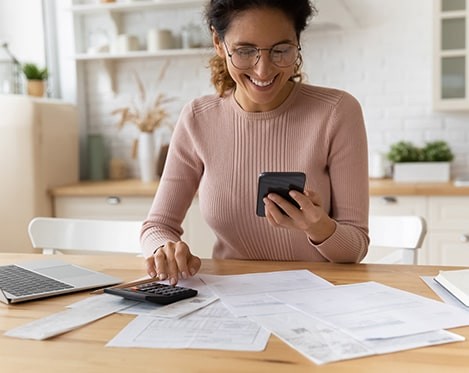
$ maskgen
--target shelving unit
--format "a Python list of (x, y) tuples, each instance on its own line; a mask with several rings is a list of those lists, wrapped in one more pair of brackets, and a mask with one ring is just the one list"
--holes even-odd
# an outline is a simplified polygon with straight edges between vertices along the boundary
[(162, 9), (181, 8), (188, 7), (201, 6), (206, 2), (199, 0), (142, 0), (140, 1), (133, 1), (126, 3), (107, 3), (85, 4), (81, 4), (73, 5), (69, 10), (76, 14), (88, 14), (102, 12), (122, 13), (124, 12), (141, 11), (149, 9)]
[(209, 55), (211, 49), (207, 47), (201, 48), (182, 48), (162, 49), (158, 51), (138, 50), (121, 53), (116, 53), (111, 51), (101, 52), (80, 52), (86, 48), (82, 32), (82, 17), (103, 14), (109, 19), (112, 26), (109, 34), (111, 39), (125, 32), (122, 17), (129, 13), (152, 11), (186, 9), (201, 7), (206, 3), (200, 0), (142, 0), (126, 2), (82, 4), (75, 4), (67, 9), (74, 14), (77, 52), (73, 57), (77, 63), (92, 61), (101, 61), (103, 69), (106, 74), (112, 90), (116, 94), (116, 88), (115, 63), (119, 61), (136, 59), (198, 56)]

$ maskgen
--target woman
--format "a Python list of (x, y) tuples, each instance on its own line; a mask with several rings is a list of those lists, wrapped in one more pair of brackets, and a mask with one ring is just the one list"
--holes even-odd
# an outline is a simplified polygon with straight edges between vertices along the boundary
[[(300, 35), (315, 10), (308, 0), (211, 0), (206, 9), (206, 17), (211, 30), (216, 56), (211, 60), (212, 81), (219, 94), (195, 99), (183, 108), (172, 139), (163, 175), (151, 209), (142, 229), (141, 240), (148, 274), (176, 284), (179, 279), (192, 276), (200, 269), (201, 261), (180, 238), (182, 232), (181, 223), (197, 191), (202, 215), (215, 233), (217, 240), (213, 250), (213, 258), (232, 259), (358, 262), (366, 255), (369, 240), (367, 235), (368, 205), (367, 142), (360, 105), (353, 97), (342, 91), (301, 84), (301, 56)], [(272, 192), (264, 200), (266, 218), (256, 216), (257, 179), (259, 174), (268, 171), (303, 171), (306, 175), (305, 193), (290, 191), (291, 196), (298, 204), (300, 209)]]

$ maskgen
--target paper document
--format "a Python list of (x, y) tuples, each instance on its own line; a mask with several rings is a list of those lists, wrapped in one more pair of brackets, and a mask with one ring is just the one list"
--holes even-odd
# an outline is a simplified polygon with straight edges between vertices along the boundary
[(445, 288), (463, 303), (464, 305), (469, 307), (469, 269), (463, 269), (461, 270), (455, 270), (439, 271), (439, 274), (433, 279)]
[(159, 348), (181, 348), (227, 350), (248, 351), (263, 351), (271, 334), (254, 322), (245, 318), (235, 318), (219, 300), (200, 310), (190, 314), (180, 319), (166, 319), (147, 316), (139, 316), (131, 322), (106, 345), (112, 347), (136, 347)]
[(108, 315), (135, 304), (135, 302), (104, 294), (102, 295), (97, 295), (76, 303), (66, 310), (58, 313), (53, 314), (7, 331), (5, 335), (12, 337), (27, 339), (43, 340), (69, 331), (92, 322)]
[(469, 307), (465, 305), (461, 302), (442, 286), (437, 282), (435, 281), (433, 276), (421, 276), (421, 278), (427, 285), (431, 289), (446, 303), (457, 307), (465, 310), (469, 312)]
[(293, 270), (291, 271), (283, 271), (236, 275), (200, 275), (200, 277), (235, 315), (243, 316), (269, 314), (273, 314), (290, 311), (284, 304), (268, 296), (269, 293), (286, 292), (302, 289), (307, 289), (311, 291), (315, 289), (334, 287), (331, 283), (307, 270)]
[(318, 289), (313, 292), (307, 290), (291, 291), (287, 293), (278, 293), (272, 294), (276, 299), (343, 329), (361, 340), (372, 339), (389, 338), (469, 325), (469, 314), (453, 306), (374, 282), (367, 282), (348, 285), (341, 285), (328, 288)]
[(291, 312), (278, 315), (255, 316), (251, 318), (270, 331), (286, 343), (317, 364), (322, 364), (372, 355), (393, 352), (409, 349), (464, 340), (462, 336), (442, 330), (403, 337), (375, 340), (361, 341), (333, 325), (299, 311), (291, 309)]

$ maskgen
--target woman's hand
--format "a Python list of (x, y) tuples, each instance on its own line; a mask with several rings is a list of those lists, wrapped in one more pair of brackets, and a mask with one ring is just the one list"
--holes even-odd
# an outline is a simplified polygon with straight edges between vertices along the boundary
[[(298, 208), (277, 194), (271, 193), (264, 198), (266, 217), (269, 223), (273, 226), (304, 231), (314, 243), (321, 243), (331, 236), (335, 232), (336, 224), (323, 209), (321, 200), (318, 194), (308, 190), (303, 193), (292, 190), (288, 194), (299, 204), (300, 208)], [(281, 209), (285, 211), (286, 215), (282, 213)]]
[(159, 280), (163, 280), (168, 279), (171, 285), (176, 285), (180, 279), (186, 279), (195, 275), (199, 270), (201, 266), (201, 261), (199, 257), (192, 255), (187, 244), (181, 240), (177, 242), (168, 242), (157, 250), (152, 256), (145, 259), (146, 271), (152, 277), (158, 277)]

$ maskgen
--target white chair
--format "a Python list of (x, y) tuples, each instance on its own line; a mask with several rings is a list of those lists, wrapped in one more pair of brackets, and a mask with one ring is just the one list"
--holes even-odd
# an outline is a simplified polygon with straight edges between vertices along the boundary
[(99, 220), (62, 218), (40, 217), (36, 217), (31, 220), (28, 227), (28, 232), (33, 248), (41, 249), (44, 254), (55, 254), (58, 250), (59, 252), (70, 251), (96, 253), (122, 253), (141, 254), (141, 250), (139, 240), (140, 230), (142, 225), (142, 221)]
[[(367, 256), (363, 262), (368, 263), (405, 264), (417, 264), (418, 258), (418, 251), (422, 246), (426, 233), (426, 222), (424, 218), (419, 216), (406, 215), (404, 216), (369, 216), (369, 227), (370, 245)], [(376, 254), (384, 252), (388, 254), (381, 257)]]

